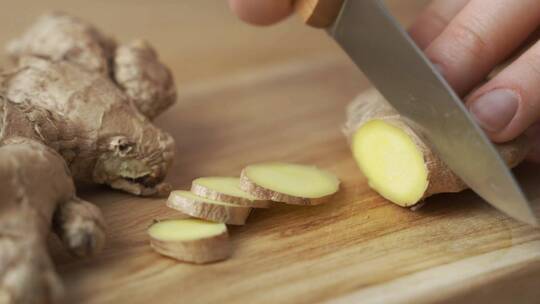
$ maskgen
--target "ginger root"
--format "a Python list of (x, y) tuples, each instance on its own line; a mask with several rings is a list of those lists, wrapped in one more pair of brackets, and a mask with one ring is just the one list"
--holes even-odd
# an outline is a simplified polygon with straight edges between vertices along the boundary
[(0, 75), (0, 176), (5, 185), (0, 192), (0, 303), (53, 303), (62, 295), (62, 287), (46, 250), (46, 237), (51, 227), (73, 255), (82, 256), (96, 253), (103, 247), (105, 235), (103, 218), (98, 208), (78, 198), (75, 193), (74, 180), (102, 184), (137, 195), (167, 195), (171, 187), (163, 181), (172, 163), (175, 148), (173, 138), (152, 124), (150, 120), (162, 112), (174, 102), (176, 94), (171, 72), (158, 60), (156, 52), (147, 43), (141, 42), (117, 46), (115, 41), (84, 21), (61, 13), (43, 15), (25, 34), (8, 44), (7, 50), (15, 65)]
[(117, 44), (112, 38), (108, 37), (91, 25), (79, 19), (59, 12), (46, 14), (38, 18), (34, 24), (20, 37), (8, 43), (6, 47), (7, 52), (15, 61), (24, 56), (34, 56), (47, 58), (53, 61), (68, 61), (76, 64), (90, 71), (105, 74), (111, 73), (108, 61), (112, 57)]
[[(347, 112), (348, 119), (344, 129), (345, 134), (350, 140), (354, 158), (363, 173), (366, 177), (371, 188), (390, 201), (404, 207), (410, 207), (417, 204), (427, 197), (438, 193), (457, 192), (467, 189), (465, 183), (447, 167), (435, 153), (423, 136), (414, 126), (398, 114), (375, 89), (370, 89), (359, 95), (349, 106)], [(509, 167), (514, 167), (524, 159), (528, 151), (528, 144), (523, 136), (511, 142), (498, 145), (497, 148)]]
[(176, 99), (176, 90), (173, 79), (170, 72), (167, 67), (160, 63), (156, 51), (146, 42), (141, 40), (137, 40), (129, 44), (120, 46), (116, 49), (116, 53), (114, 59), (114, 80), (122, 90), (126, 92), (127, 96), (134, 101), (139, 111), (147, 117), (151, 119), (155, 117), (172, 105)]
[(45, 303), (57, 301), (62, 293), (62, 287), (47, 253), (47, 235), (52, 223), (55, 232), (71, 252), (79, 256), (89, 255), (99, 251), (103, 247), (105, 238), (104, 223), (100, 211), (93, 205), (78, 198), (75, 193), (75, 186), (64, 159), (54, 150), (39, 140), (39, 135), (33, 127), (33, 122), (25, 118), (25, 114), (13, 104), (6, 101), (5, 97), (0, 97), (0, 178), (5, 184), (0, 189), (1, 204), (0, 211), (0, 303)]

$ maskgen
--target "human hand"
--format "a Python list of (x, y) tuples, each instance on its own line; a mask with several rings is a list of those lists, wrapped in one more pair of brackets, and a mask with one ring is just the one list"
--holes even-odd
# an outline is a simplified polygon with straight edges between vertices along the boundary
[[(490, 81), (480, 85), (494, 68), (519, 49), (524, 43), (540, 26), (540, 0), (434, 0), (419, 16), (410, 28), (409, 32), (414, 41), (424, 50), (428, 58), (436, 65), (449, 83), (459, 95), (464, 96), (467, 106), (488, 135), (494, 142), (503, 142), (513, 139), (528, 130), (533, 136), (534, 146), (538, 148), (536, 160), (540, 160), (540, 124), (534, 126), (540, 119), (540, 43), (536, 37), (535, 43)], [(280, 21), (292, 13), (291, 0), (229, 0), (232, 10), (242, 19), (253, 24), (266, 25)]]

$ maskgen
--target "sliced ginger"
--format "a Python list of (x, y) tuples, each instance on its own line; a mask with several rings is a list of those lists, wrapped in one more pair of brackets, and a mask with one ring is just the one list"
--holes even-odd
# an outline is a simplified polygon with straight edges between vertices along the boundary
[(354, 156), (360, 168), (368, 180), (370, 187), (389, 200), (403, 206), (415, 205), (423, 197), (428, 185), (428, 173), (422, 152), (406, 132), (395, 126), (382, 120), (373, 120), (364, 124), (354, 135), (352, 141), (352, 148)]
[[(228, 177), (202, 177), (193, 181), (191, 191), (178, 190), (171, 193), (167, 201), (167, 206), (188, 215), (200, 219), (189, 219), (169, 220), (152, 225), (148, 232), (151, 238), (151, 246), (161, 254), (181, 260), (196, 263), (206, 263), (224, 259), (230, 255), (230, 248), (225, 224), (243, 225), (250, 213), (252, 207), (269, 207), (269, 200), (301, 205), (315, 205), (325, 201), (339, 190), (339, 180), (332, 174), (312, 166), (282, 163), (265, 163), (248, 166), (242, 172), (242, 178)], [(207, 221), (219, 222), (212, 223)]]
[(266, 200), (261, 200), (254, 196), (240, 189), (240, 178), (234, 177), (203, 177), (193, 180), (192, 185), (191, 192), (199, 196), (210, 199), (243, 206), (257, 208), (266, 208), (270, 207), (270, 202)]
[(250, 213), (251, 209), (250, 207), (242, 206), (206, 198), (201, 197), (196, 195), (191, 192), (182, 190), (172, 191), (167, 201), (167, 206), (194, 217), (211, 221), (235, 225), (243, 225)]
[(199, 219), (187, 218), (189, 219), (172, 219), (160, 221), (153, 224), (147, 231), (150, 237), (152, 248), (161, 254), (182, 261), (200, 264), (213, 262), (226, 259), (231, 255), (231, 248), (228, 236), (227, 227), (222, 223), (218, 223), (210, 222)]
[(264, 199), (291, 204), (302, 205), (314, 205), (326, 202), (329, 198), (339, 190), (339, 180), (331, 173), (321, 170), (316, 167), (296, 164), (275, 162), (250, 165), (242, 170), (240, 188), (260, 199)]

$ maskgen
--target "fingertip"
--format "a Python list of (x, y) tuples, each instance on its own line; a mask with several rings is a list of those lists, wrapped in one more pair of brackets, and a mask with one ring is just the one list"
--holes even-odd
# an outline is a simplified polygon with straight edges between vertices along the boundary
[(466, 104), (477, 122), (490, 136), (494, 141), (509, 140), (518, 135), (514, 134), (507, 134), (510, 132), (504, 132), (510, 125), (512, 121), (516, 118), (522, 99), (518, 93), (513, 90), (505, 88), (499, 88), (488, 91), (474, 98)]
[(538, 73), (538, 56), (540, 52), (540, 42), (530, 48), (522, 55), (503, 68), (500, 68), (500, 72), (490, 80), (470, 95), (467, 102), (467, 106), (491, 139), (495, 142), (504, 142), (515, 138), (523, 133), (540, 120), (540, 88), (538, 84), (540, 80), (540, 73)]
[(289, 16), (293, 10), (291, 0), (228, 0), (231, 10), (242, 20), (250, 24), (263, 26), (273, 24), (282, 20)]

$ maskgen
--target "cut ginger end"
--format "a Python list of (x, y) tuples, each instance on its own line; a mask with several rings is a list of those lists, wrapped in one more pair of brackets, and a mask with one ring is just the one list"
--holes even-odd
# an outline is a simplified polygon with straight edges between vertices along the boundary
[(399, 205), (406, 207), (414, 205), (423, 198), (428, 185), (428, 170), (424, 160), (423, 153), (407, 133), (399, 128), (381, 120), (373, 120), (366, 123), (354, 133), (352, 140), (352, 149), (355, 160), (368, 180), (369, 186), (385, 198)]

